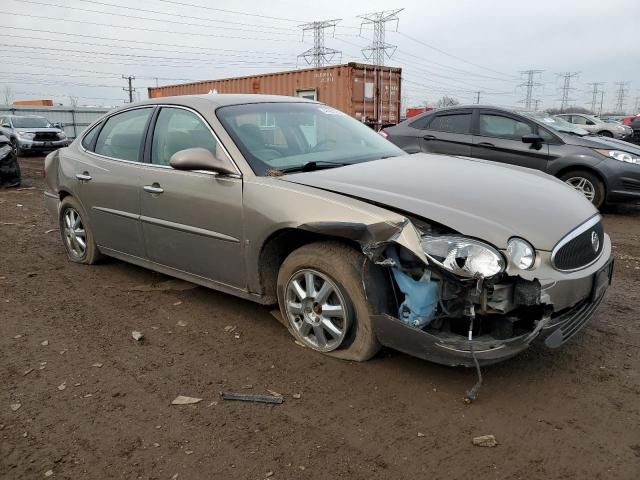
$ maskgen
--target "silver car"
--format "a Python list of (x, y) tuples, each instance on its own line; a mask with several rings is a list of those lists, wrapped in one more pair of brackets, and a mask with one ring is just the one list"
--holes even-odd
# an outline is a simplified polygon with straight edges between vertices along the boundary
[(62, 241), (71, 261), (93, 265), (103, 254), (263, 304), (279, 304), (282, 321), (297, 339), (313, 350), (344, 359), (365, 361), (383, 345), (435, 362), (453, 365), (489, 364), (514, 356), (535, 342), (556, 349), (586, 324), (602, 300), (612, 275), (611, 244), (595, 207), (562, 182), (537, 171), (455, 156), (421, 154), (409, 155), (351, 117), (317, 102), (287, 97), (215, 94), (157, 99), (121, 107), (96, 122), (70, 146), (46, 157), (46, 206), (59, 223)]
[(594, 116), (583, 114), (558, 114), (556, 116), (573, 124), (593, 134), (625, 140), (631, 138), (633, 134), (632, 128), (616, 123), (606, 122)]

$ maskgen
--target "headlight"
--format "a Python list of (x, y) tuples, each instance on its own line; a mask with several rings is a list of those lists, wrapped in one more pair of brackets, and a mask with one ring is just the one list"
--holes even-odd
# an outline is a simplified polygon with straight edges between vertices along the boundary
[(518, 238), (513, 238), (508, 241), (506, 252), (509, 259), (512, 264), (519, 269), (524, 270), (532, 268), (535, 262), (536, 255), (535, 250), (529, 243), (522, 239)]
[(498, 251), (491, 246), (477, 240), (458, 236), (441, 236), (437, 237), (424, 237), (421, 243), (423, 250), (429, 258), (447, 270), (459, 276), (471, 278), (481, 276), (487, 278), (491, 277), (503, 271), (505, 267), (504, 259)]
[(65, 133), (63, 132), (58, 132), (57, 135), (59, 139), (65, 139), (67, 138)]
[(18, 135), (22, 138), (29, 140), (33, 140), (35, 137), (35, 133), (27, 132), (18, 132)]
[(607, 157), (612, 158), (616, 160), (628, 163), (636, 164), (640, 164), (640, 157), (634, 156), (633, 154), (626, 152), (617, 150), (613, 150), (595, 149), (599, 153)]

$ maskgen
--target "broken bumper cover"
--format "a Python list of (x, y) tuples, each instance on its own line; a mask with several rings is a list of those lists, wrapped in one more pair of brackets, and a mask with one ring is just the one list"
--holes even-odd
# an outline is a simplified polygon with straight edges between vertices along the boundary
[[(580, 302), (570, 308), (549, 315), (539, 319), (535, 327), (531, 332), (504, 340), (486, 336), (478, 336), (473, 339), (473, 350), (480, 365), (488, 365), (508, 359), (522, 352), (534, 343), (550, 348), (558, 348), (580, 331), (590, 320), (600, 304), (611, 281), (614, 261), (608, 260), (592, 277), (587, 288), (583, 290)], [(382, 345), (422, 359), (451, 366), (463, 366), (470, 367), (474, 365), (473, 358), (468, 340), (464, 336), (447, 334), (443, 335), (411, 327), (398, 319), (386, 314), (371, 315), (373, 327), (378, 339)]]

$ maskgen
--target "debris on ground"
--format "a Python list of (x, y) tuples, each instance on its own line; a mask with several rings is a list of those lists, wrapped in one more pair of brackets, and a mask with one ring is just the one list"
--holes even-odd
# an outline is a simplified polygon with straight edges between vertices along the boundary
[(199, 403), (203, 399), (192, 397), (179, 395), (170, 403), (173, 405), (186, 405)]
[(180, 327), (185, 327), (189, 324), (187, 322), (183, 320), (179, 320), (176, 325)]
[(267, 478), (272, 477), (274, 474), (274, 472), (272, 471), (268, 471), (267, 473), (266, 471), (265, 478)]
[(102, 363), (96, 362), (98, 363), (94, 363), (90, 366), (97, 368), (101, 368), (103, 365), (103, 363)]
[(143, 333), (142, 333), (138, 331), (132, 331), (132, 338), (137, 341), (141, 341), (144, 337)]
[(20, 409), (22, 405), (20, 404), (22, 403), (13, 403), (15, 404), (10, 404), (10, 409), (15, 412), (16, 411)]
[(48, 234), (54, 232), (58, 231), (56, 230), (58, 229), (51, 229), (47, 230), (43, 233)]
[(45, 369), (45, 368), (47, 364), (47, 362), (45, 361), (39, 363), (39, 370), (41, 370)]
[(45, 341), (42, 341), (40, 345), (43, 346), (47, 346), (49, 345), (49, 341), (47, 340), (43, 340)]
[(421, 438), (427, 436), (424, 433), (420, 432), (418, 432), (417, 435), (417, 437)]
[(51, 470), (47, 470), (44, 475), (46, 476), (44, 477), (49, 477), (53, 475), (54, 472)]
[(34, 369), (32, 368), (28, 368), (30, 369), (25, 370), (22, 375), (23, 376), (25, 376), (32, 372)]
[(295, 399), (299, 399), (301, 398), (301, 394), (300, 393), (296, 393), (291, 396)]
[(129, 288), (128, 291), (152, 292), (155, 291), (185, 291), (197, 288), (198, 286), (192, 283), (176, 279), (172, 279), (161, 282), (153, 284), (144, 285), (140, 285)]
[(224, 330), (229, 333), (234, 331), (236, 328), (236, 326), (226, 325), (228, 326), (225, 326)]
[(174, 304), (173, 302), (173, 306), (178, 306), (182, 304), (182, 301), (176, 301)]
[(494, 447), (498, 445), (498, 443), (494, 435), (485, 435), (473, 438), (473, 445), (483, 447)]
[(194, 454), (193, 453), (193, 451), (191, 450), (185, 450), (185, 454), (188, 455)]
[(58, 386), (58, 390), (62, 391), (66, 389), (66, 382), (64, 382)]
[(22, 335), (20, 334), (18, 334), (13, 337), (14, 339), (18, 339), (22, 337)]
[(223, 400), (231, 400), (251, 402), (262, 403), (275, 404), (279, 404), (283, 403), (284, 399), (282, 396), (271, 395), (255, 394), (250, 394), (230, 392), (223, 392), (222, 395)]

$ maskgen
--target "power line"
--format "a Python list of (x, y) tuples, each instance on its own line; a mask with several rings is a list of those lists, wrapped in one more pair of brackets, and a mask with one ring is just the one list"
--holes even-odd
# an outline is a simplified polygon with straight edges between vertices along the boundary
[(587, 84), (593, 87), (592, 88), (591, 94), (592, 92), (591, 108), (591, 112), (594, 113), (596, 112), (596, 108), (598, 100), (598, 96), (600, 91), (600, 87), (604, 85), (604, 82), (595, 82)]
[(539, 82), (535, 81), (536, 76), (541, 75), (544, 70), (528, 70), (520, 72), (522, 75), (526, 75), (526, 80), (518, 86), (526, 88), (526, 96), (524, 100), (520, 100), (519, 103), (524, 102), (524, 106), (525, 110), (531, 110), (532, 104), (535, 100), (533, 96), (534, 89), (542, 84)]
[(561, 98), (560, 100), (561, 104), (560, 109), (562, 113), (567, 109), (569, 102), (574, 100), (569, 98), (569, 92), (575, 89), (571, 85), (571, 81), (579, 75), (579, 72), (566, 72), (563, 74), (556, 74), (560, 77), (564, 78), (563, 85), (564, 86), (560, 87), (561, 93)]
[(400, 9), (390, 10), (371, 13), (357, 16), (362, 19), (361, 27), (368, 24), (373, 24), (373, 36), (372, 43), (367, 47), (362, 50), (364, 57), (372, 61), (377, 65), (384, 65), (385, 61), (385, 56), (391, 58), (397, 47), (393, 45), (386, 43), (386, 24), (390, 22), (395, 22), (395, 29), (397, 30), (399, 21), (398, 14), (405, 9), (401, 8)]
[(128, 76), (122, 75), (122, 79), (124, 79), (128, 81), (128, 87), (123, 88), (124, 91), (128, 91), (129, 100), (129, 104), (133, 102), (133, 94), (136, 90), (132, 85), (132, 81), (135, 80), (135, 76)]
[(616, 113), (624, 114), (624, 106), (625, 98), (628, 92), (627, 88), (631, 82), (625, 81), (622, 82), (617, 82), (616, 85), (618, 88), (616, 94), (616, 105), (615, 109)]
[(315, 21), (301, 25), (304, 40), (304, 36), (307, 31), (313, 31), (314, 46), (297, 56), (304, 59), (306, 63), (315, 67), (320, 67), (330, 63), (333, 58), (337, 55), (341, 55), (340, 51), (330, 48), (324, 47), (325, 29), (332, 28), (335, 35), (335, 26), (342, 19), (331, 19), (333, 20)]

